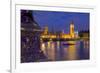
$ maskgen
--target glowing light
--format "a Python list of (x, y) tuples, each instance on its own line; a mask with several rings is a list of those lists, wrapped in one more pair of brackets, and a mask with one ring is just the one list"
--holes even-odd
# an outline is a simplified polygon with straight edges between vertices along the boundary
[(45, 55), (46, 53), (45, 49), (46, 51), (45, 43), (41, 43), (41, 50), (42, 50)]
[(60, 43), (61, 42), (57, 41), (57, 46), (58, 50), (60, 47)]
[(50, 50), (51, 45), (49, 44), (52, 42), (48, 41), (47, 45)]
[(56, 34), (50, 34), (52, 33), (49, 34), (47, 25), (44, 29), (44, 31), (41, 35), (41, 38), (46, 38), (50, 39), (48, 38), (54, 39), (58, 38), (65, 39), (69, 38), (67, 39), (71, 38), (75, 38), (74, 25), (72, 22), (70, 25), (70, 30), (69, 34), (63, 33), (65, 32), (60, 33), (59, 32), (60, 36)]
[[(77, 58), (77, 49), (75, 45), (70, 45), (68, 48), (68, 54), (67, 58), (70, 60), (76, 60)], [(75, 44), (75, 42), (74, 41), (70, 41), (70, 43)]]

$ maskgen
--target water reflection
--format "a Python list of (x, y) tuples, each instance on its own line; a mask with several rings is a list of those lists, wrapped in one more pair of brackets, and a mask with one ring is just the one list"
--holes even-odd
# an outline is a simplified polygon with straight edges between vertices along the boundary
[(85, 59), (89, 59), (89, 41), (87, 40), (82, 40), (80, 41), (55, 41), (57, 42), (51, 41), (45, 42), (41, 42), (41, 49), (46, 57), (47, 57), (48, 60), (53, 61), (68, 60), (78, 60)]
[[(77, 50), (76, 45), (70, 45), (69, 47), (68, 45), (67, 52), (67, 59), (70, 60), (74, 60), (78, 58), (77, 55)], [(71, 42), (76, 43), (74, 41)]]

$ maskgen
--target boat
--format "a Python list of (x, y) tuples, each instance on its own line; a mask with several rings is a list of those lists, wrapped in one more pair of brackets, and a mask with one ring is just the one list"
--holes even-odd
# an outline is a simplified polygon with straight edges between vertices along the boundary
[(63, 42), (63, 45), (75, 45), (75, 42), (71, 41), (66, 41), (68, 42)]

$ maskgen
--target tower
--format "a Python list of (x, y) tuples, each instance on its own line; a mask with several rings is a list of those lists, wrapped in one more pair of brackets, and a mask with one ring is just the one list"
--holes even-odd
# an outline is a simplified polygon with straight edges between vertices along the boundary
[(44, 34), (48, 34), (48, 27), (46, 25), (44, 29)]
[(74, 36), (74, 25), (73, 20), (70, 24), (70, 34), (71, 38), (74, 38), (75, 34)]

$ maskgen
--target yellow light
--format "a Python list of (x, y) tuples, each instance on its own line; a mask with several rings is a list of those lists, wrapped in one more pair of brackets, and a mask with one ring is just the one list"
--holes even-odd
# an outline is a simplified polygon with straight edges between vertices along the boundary
[[(74, 60), (78, 58), (77, 55), (77, 50), (76, 45), (70, 45), (68, 48), (68, 54), (67, 58), (70, 60)], [(74, 41), (69, 41), (68, 43), (73, 44), (77, 43)]]
[(51, 45), (49, 44), (52, 42), (48, 41), (48, 47), (49, 49)]
[(45, 43), (41, 43), (41, 49), (45, 55), (46, 53), (45, 48), (46, 50)]

